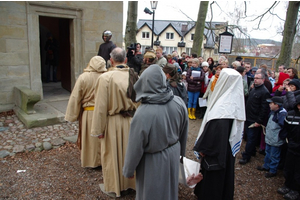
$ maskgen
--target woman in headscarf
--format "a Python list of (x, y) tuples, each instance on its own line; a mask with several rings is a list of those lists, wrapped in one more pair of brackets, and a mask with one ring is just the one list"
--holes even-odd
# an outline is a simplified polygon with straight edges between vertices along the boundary
[(138, 108), (132, 120), (130, 128), (129, 141), (127, 148), (123, 170), (123, 176), (133, 178), (136, 170), (136, 199), (150, 200), (154, 199), (173, 200), (178, 200), (179, 157), (185, 155), (186, 143), (188, 131), (188, 116), (187, 109), (183, 100), (179, 97), (174, 95), (171, 89), (167, 87), (166, 81), (166, 77), (160, 66), (155, 64), (148, 67), (143, 73), (134, 86), (136, 93), (136, 101), (141, 101), (141, 105)]
[(187, 104), (187, 91), (184, 85), (180, 80), (180, 76), (178, 73), (177, 69), (173, 64), (167, 63), (165, 67), (163, 68), (162, 68), (164, 73), (165, 73), (167, 80), (167, 86), (172, 90), (174, 95), (181, 97), (183, 101)]
[(195, 155), (199, 158), (201, 158), (201, 172), (203, 175), (203, 180), (196, 185), (194, 192), (199, 199), (224, 199), (229, 200), (233, 199), (234, 193), (234, 173), (235, 155), (239, 152), (241, 144), (245, 118), (244, 95), (242, 77), (237, 71), (229, 68), (225, 68), (221, 72), (213, 92), (207, 105), (207, 109), (194, 147)]
[(274, 93), (278, 91), (281, 92), (282, 92), (284, 87), (283, 86), (284, 79), (285, 80), (289, 78), (289, 75), (285, 73), (281, 72), (280, 72), (278, 76), (278, 81), (276, 81), (272, 90), (272, 94), (274, 95)]
[(91, 136), (91, 126), (93, 117), (93, 113), (95, 101), (94, 96), (94, 86), (98, 77), (102, 74), (107, 71), (106, 67), (106, 63), (104, 59), (100, 56), (93, 56), (87, 66), (84, 70), (84, 73), (79, 76), (77, 80), (70, 96), (65, 116), (65, 120), (72, 122), (78, 120), (79, 122), (79, 132), (77, 142), (78, 145), (81, 150), (81, 166), (94, 168), (101, 165), (101, 156), (100, 151), (101, 147), (100, 145), (100, 141)]

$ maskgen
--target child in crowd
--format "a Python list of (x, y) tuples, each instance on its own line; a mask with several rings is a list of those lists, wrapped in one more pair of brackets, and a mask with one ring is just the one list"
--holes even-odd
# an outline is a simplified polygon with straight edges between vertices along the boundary
[(294, 200), (299, 199), (300, 185), (300, 96), (297, 96), (295, 105), (293, 110), (289, 111), (285, 120), (285, 127), (287, 132), (288, 148), (286, 156), (284, 171), (284, 175), (285, 179), (284, 186), (277, 190), (278, 193), (284, 195), (284, 199)]
[(185, 70), (182, 74), (182, 82), (186, 88), (187, 91), (188, 84), (186, 79), (186, 75), (187, 73)]
[(277, 175), (277, 169), (280, 159), (281, 145), (283, 145), (285, 141), (283, 140), (285, 139), (280, 136), (285, 135), (284, 130), (285, 132), (284, 125), (284, 120), (287, 115), (287, 111), (282, 107), (283, 101), (282, 97), (275, 96), (270, 99), (267, 99), (267, 102), (269, 102), (270, 109), (271, 111), (269, 115), (269, 119), (266, 128), (265, 142), (266, 144), (265, 153), (266, 153), (263, 166), (258, 166), (257, 169), (261, 171), (268, 171), (265, 175), (266, 178), (270, 178), (273, 177)]
[(188, 107), (189, 119), (196, 119), (196, 118), (195, 114), (198, 100), (199, 94), (200, 96), (201, 83), (204, 79), (204, 75), (205, 75), (203, 71), (199, 66), (199, 62), (198, 58), (194, 58), (193, 60), (192, 58), (192, 64), (191, 68), (188, 69), (186, 77), (188, 84)]
[[(203, 62), (202, 65), (202, 69), (205, 75), (204, 74), (204, 79), (205, 80), (201, 81), (201, 84), (200, 97), (203, 97), (204, 93), (205, 93), (211, 79), (213, 75), (209, 67), (209, 63), (207, 62)], [(200, 107), (200, 114), (199, 118), (202, 119), (206, 111), (206, 108), (208, 107)]]

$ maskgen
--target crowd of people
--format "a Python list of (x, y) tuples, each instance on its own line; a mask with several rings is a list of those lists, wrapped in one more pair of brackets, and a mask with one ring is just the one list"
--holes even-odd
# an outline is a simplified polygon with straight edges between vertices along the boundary
[(103, 182), (100, 186), (100, 190), (111, 197), (120, 197), (123, 191), (130, 189), (136, 190), (136, 199), (178, 199), (179, 156), (185, 156), (188, 127), (188, 120), (203, 119), (194, 148), (195, 155), (201, 162), (203, 178), (195, 187), (194, 192), (199, 199), (234, 199), (234, 171), (235, 157), (240, 150), (242, 139), (247, 142), (239, 163), (243, 165), (247, 164), (260, 146), (258, 152), (265, 155), (264, 163), (256, 169), (266, 171), (265, 178), (276, 177), (278, 169), (284, 169), (285, 184), (276, 191), (288, 199), (299, 199), (300, 183), (300, 84), (297, 70), (292, 67), (285, 68), (282, 64), (275, 73), (265, 65), (253, 68), (250, 62), (246, 62), (239, 56), (230, 65), (226, 56), (220, 56), (216, 63), (212, 57), (205, 59), (194, 54), (190, 56), (183, 52), (180, 57), (176, 51), (168, 55), (164, 54), (163, 47), (159, 46), (155, 49), (147, 48), (141, 53), (141, 44), (135, 42), (125, 50), (115, 45), (111, 40), (113, 34), (107, 30), (102, 35), (104, 43), (100, 45), (98, 55), (93, 57), (77, 80), (69, 100), (65, 119), (69, 121), (79, 121), (78, 145), (81, 151), (81, 166), (92, 168), (102, 167)]

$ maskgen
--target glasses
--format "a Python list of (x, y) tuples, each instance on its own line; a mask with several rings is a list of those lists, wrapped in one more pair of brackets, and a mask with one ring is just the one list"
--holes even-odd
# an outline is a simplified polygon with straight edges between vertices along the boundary
[(256, 77), (253, 79), (262, 79), (264, 78), (260, 78)]

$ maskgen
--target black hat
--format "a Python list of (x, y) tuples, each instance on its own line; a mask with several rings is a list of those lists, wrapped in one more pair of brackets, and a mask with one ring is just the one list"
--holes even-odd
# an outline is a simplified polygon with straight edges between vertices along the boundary
[(240, 56), (237, 56), (236, 59), (236, 61), (242, 61), (244, 59)]
[(265, 100), (270, 103), (272, 102), (280, 106), (283, 104), (283, 99), (279, 96), (275, 96), (270, 99)]
[(294, 79), (287, 84), (289, 85), (294, 85), (298, 91), (300, 88), (300, 81), (296, 79)]

